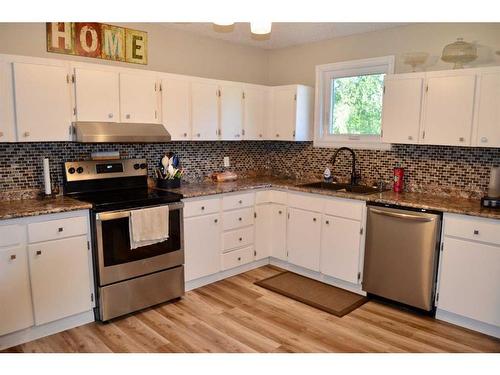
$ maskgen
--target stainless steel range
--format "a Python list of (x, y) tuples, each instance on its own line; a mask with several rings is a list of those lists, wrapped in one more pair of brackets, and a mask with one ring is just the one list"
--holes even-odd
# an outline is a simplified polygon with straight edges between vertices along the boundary
[[(148, 189), (147, 182), (147, 165), (145, 159), (129, 159), (127, 160), (109, 160), (70, 162), (64, 163), (64, 194), (92, 204), (91, 218), (97, 302), (96, 319), (104, 321), (182, 296), (184, 292), (183, 210), (182, 195), (168, 192)], [(133, 211), (168, 204), (168, 240), (132, 249), (130, 239), (129, 220)]]

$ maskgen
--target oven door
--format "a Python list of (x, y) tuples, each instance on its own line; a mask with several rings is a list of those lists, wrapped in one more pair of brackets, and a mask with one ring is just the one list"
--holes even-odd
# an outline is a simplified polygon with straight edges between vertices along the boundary
[(100, 286), (102, 286), (181, 265), (184, 261), (183, 238), (183, 202), (177, 202), (169, 205), (169, 236), (168, 240), (151, 245), (131, 249), (130, 243), (129, 224), (131, 210), (104, 212), (95, 214), (97, 249), (97, 257), (99, 273), (98, 277)]

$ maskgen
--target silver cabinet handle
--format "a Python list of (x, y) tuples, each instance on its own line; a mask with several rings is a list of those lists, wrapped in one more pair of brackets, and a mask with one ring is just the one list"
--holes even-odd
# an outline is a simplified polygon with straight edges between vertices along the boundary
[(408, 140), (413, 140), (413, 136), (409, 135), (411, 136), (408, 136)]
[(130, 114), (126, 114), (125, 118), (126, 116), (126, 119), (130, 119), (131, 117), (131, 115)]
[(29, 137), (30, 136), (30, 132), (29, 131), (25, 131), (27, 132), (24, 132), (23, 136), (24, 134), (24, 137)]
[(465, 140), (465, 138), (464, 137), (460, 137), (459, 140), (460, 142), (464, 142)]
[(16, 260), (16, 256), (17, 255), (13, 254), (11, 255), (10, 256), (10, 260), (13, 260), (11, 261)]
[(488, 138), (486, 137), (481, 137), (480, 141), (483, 143), (487, 143), (488, 142)]
[(113, 118), (113, 113), (109, 113), (108, 116), (108, 118)]
[(187, 137), (187, 133), (183, 133), (183, 136), (186, 137)]
[(198, 136), (196, 137), (200, 137), (201, 134), (199, 133), (195, 134)]
[(37, 250), (36, 253), (36, 255), (41, 255), (42, 253), (42, 251), (41, 250)]
[(236, 134), (235, 137), (238, 138), (240, 137), (240, 134)]

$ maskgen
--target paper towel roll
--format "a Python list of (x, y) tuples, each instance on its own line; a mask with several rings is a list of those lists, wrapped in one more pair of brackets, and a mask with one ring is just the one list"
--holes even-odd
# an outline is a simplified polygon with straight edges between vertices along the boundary
[(494, 167), (491, 169), (490, 178), (488, 192), (488, 197), (492, 198), (496, 198), (500, 197), (500, 167)]
[(44, 157), (43, 162), (44, 184), (45, 192), (46, 195), (50, 195), (51, 193), (51, 187), (50, 170), (49, 159)]

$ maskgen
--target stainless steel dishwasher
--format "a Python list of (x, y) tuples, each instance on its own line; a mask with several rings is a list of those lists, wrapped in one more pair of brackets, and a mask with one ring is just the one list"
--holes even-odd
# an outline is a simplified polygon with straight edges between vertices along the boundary
[(439, 249), (441, 221), (441, 214), (427, 212), (423, 210), (408, 210), (385, 205), (369, 205), (367, 211), (367, 226), (363, 281), (363, 289), (368, 293), (379, 296), (428, 311), (432, 311), (434, 307), (434, 297)]

